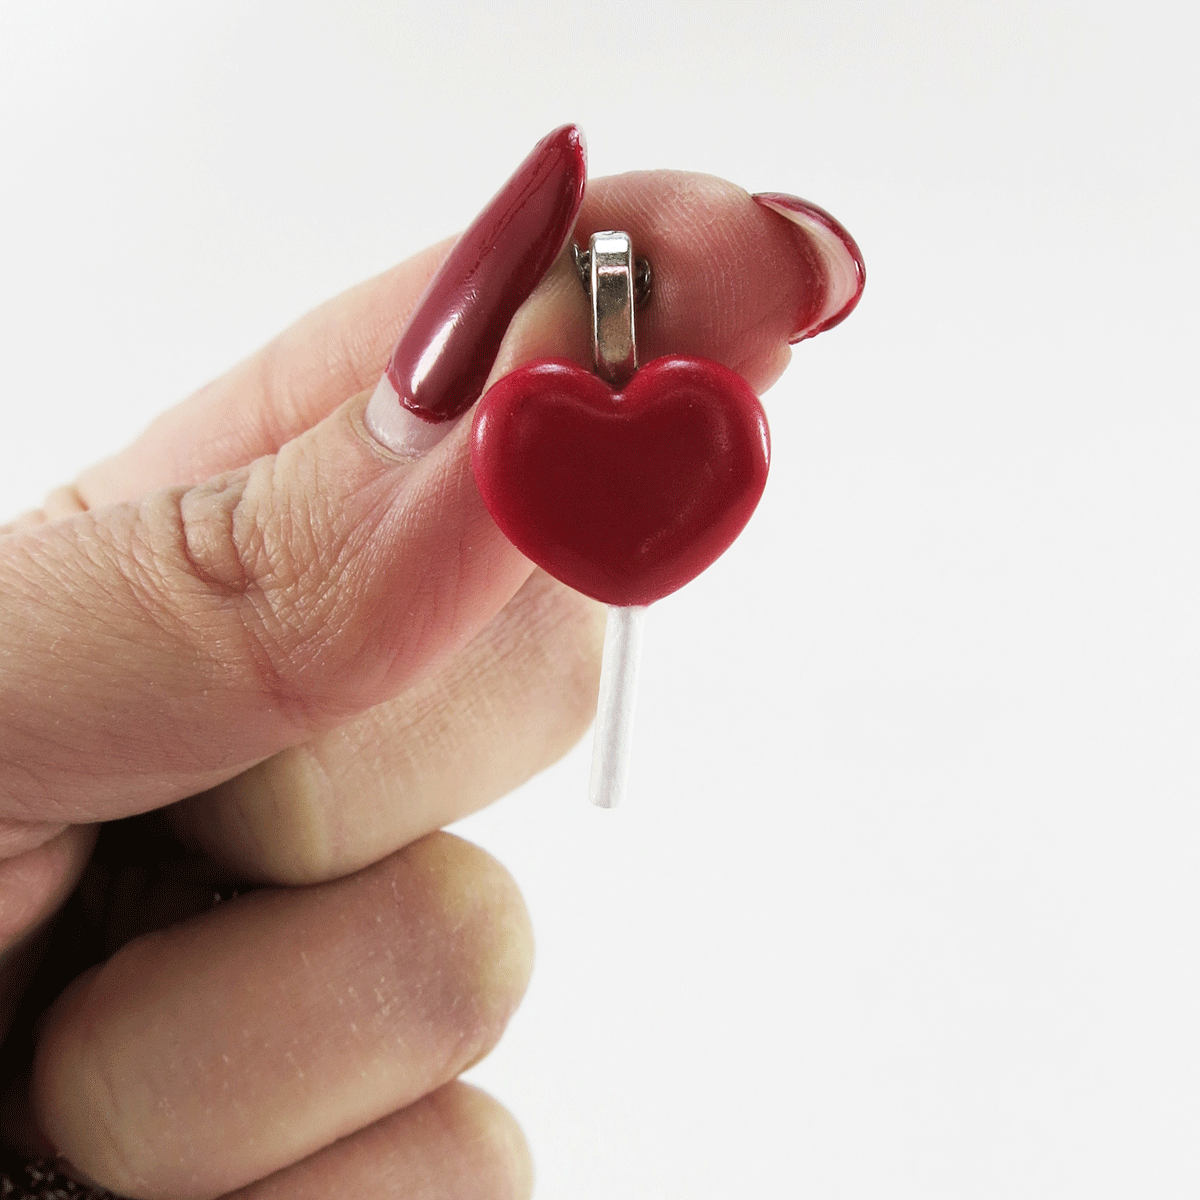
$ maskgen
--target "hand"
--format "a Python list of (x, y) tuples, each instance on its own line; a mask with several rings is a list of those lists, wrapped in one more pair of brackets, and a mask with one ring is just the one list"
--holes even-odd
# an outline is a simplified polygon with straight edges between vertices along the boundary
[[(564, 753), (586, 727), (594, 705), (602, 618), (595, 605), (538, 573), (502, 538), (483, 510), (468, 467), (466, 421), (418, 456), (381, 446), (363, 417), (388, 353), (449, 246), (438, 246), (337, 298), (153, 424), (137, 442), (0, 533), (0, 1012), (6, 1029), (3, 1136), (25, 1153), (60, 1153), (79, 1173), (124, 1196), (314, 1200), (335, 1195), (524, 1196), (531, 1185), (527, 1152), (514, 1120), (494, 1101), (455, 1078), (493, 1046), (526, 987), (533, 951), (527, 917), (512, 879), (485, 853), (436, 829), (492, 801)], [(674, 351), (716, 358), (763, 391), (786, 366), (790, 336), (830, 321), (840, 304), (837, 255), (730, 185), (705, 177), (657, 172), (591, 182), (575, 236), (623, 227), (656, 268), (656, 297), (638, 321), (643, 359)], [(510, 320), (488, 378), (548, 353), (589, 363), (587, 305), (565, 254)]]

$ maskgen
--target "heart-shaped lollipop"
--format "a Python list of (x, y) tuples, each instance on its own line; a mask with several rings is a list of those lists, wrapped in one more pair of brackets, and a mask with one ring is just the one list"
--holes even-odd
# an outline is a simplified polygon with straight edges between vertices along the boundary
[(591, 302), (595, 376), (564, 360), (543, 360), (505, 376), (479, 403), (472, 428), (471, 457), (479, 492), (497, 525), (528, 557), (566, 584), (609, 605), (600, 681), (590, 795), (601, 808), (618, 804), (628, 776), (640, 648), (647, 606), (691, 580), (727, 548), (753, 513), (766, 482), (770, 438), (764, 411), (749, 386), (725, 366), (696, 358), (663, 357), (638, 370), (634, 309), (650, 295), (650, 264), (634, 259), (631, 238), (622, 230), (593, 233), (587, 253), (575, 248), (576, 265)]
[(622, 391), (568, 361), (544, 360), (506, 376), (492, 388), (478, 406), (472, 433), (472, 465), (481, 496), (497, 525), (525, 555), (569, 587), (611, 605), (646, 605), (676, 590), (710, 565), (736, 538), (752, 514), (765, 486), (769, 461), (769, 432), (763, 408), (745, 380), (718, 363), (694, 358), (664, 356), (640, 368)]

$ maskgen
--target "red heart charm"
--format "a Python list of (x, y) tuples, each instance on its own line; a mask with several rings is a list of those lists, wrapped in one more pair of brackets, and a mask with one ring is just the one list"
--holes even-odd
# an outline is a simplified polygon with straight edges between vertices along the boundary
[(495, 522), (520, 551), (552, 575), (578, 591), (611, 605), (645, 605), (674, 591), (703, 571), (730, 545), (752, 515), (765, 485), (769, 462), (769, 433), (764, 410), (748, 384), (728, 368), (707, 360), (666, 356), (641, 367), (621, 393), (571, 362), (547, 359), (516, 371), (499, 381), (480, 401), (473, 421), (471, 458), (478, 489)]

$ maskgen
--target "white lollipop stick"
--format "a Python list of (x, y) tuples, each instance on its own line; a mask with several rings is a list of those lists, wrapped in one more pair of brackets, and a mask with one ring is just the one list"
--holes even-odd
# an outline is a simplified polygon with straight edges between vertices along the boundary
[(593, 804), (603, 808), (614, 808), (623, 797), (628, 778), (640, 656), (647, 607), (610, 606), (608, 610), (594, 739), (589, 795)]
[[(604, 645), (589, 794), (594, 805), (610, 809), (619, 803), (625, 791), (629, 770), (637, 680), (646, 607), (609, 606)], [(631, 240), (626, 232), (608, 231), (593, 234), (590, 241), (587, 284), (592, 306), (594, 359), (597, 373), (616, 388), (623, 388), (638, 367), (634, 323), (635, 295), (635, 266)]]

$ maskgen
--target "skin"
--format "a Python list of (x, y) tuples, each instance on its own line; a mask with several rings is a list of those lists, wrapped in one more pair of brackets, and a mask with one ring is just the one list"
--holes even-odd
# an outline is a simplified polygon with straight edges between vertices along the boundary
[[(390, 1197), (526, 1197), (532, 1184), (528, 1152), (511, 1116), (455, 1077), (494, 1045), (528, 983), (533, 947), (523, 902), (501, 865), (439, 827), (494, 800), (567, 751), (594, 712), (603, 615), (597, 606), (537, 572), (496, 530), (479, 501), (467, 463), (469, 416), (421, 459), (401, 462), (366, 433), (362, 411), (398, 334), (448, 244), (440, 245), (331, 301), (159, 420), (131, 447), (92, 469), (0, 535), (0, 1020), (26, 1004), (10, 1035), (2, 1134), (25, 1152), (59, 1151), (78, 1172), (127, 1197), (261, 1200), (359, 1194)], [(576, 240), (599, 228), (625, 228), (655, 266), (656, 297), (638, 319), (641, 357), (682, 351), (722, 361), (763, 392), (782, 372), (807, 276), (799, 233), (731, 184), (701, 176), (653, 172), (590, 182)], [(590, 363), (586, 307), (570, 264), (562, 258), (512, 321), (491, 378), (547, 354)], [(128, 818), (104, 833), (141, 886), (102, 926), (98, 963), (71, 980), (66, 947), (41, 932), (69, 895), (86, 903), (105, 858), (90, 863), (99, 823)], [(68, 974), (63, 987), (26, 991), (38, 958)], [(212, 887), (233, 883), (246, 894), (211, 908)]]

